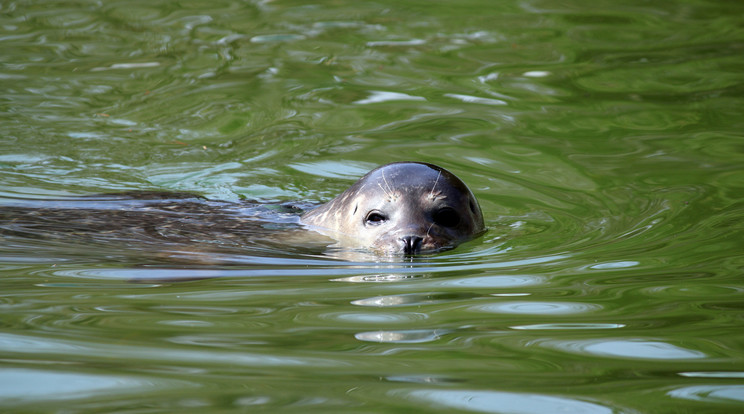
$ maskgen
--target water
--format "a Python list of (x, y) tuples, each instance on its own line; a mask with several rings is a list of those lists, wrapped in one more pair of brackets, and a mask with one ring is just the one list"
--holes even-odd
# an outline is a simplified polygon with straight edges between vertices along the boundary
[(0, 7), (0, 194), (4, 204), (129, 190), (190, 191), (218, 200), (300, 201), (309, 203), (327, 200), (374, 166), (396, 160), (420, 160), (442, 165), (460, 176), (479, 198), (490, 232), (449, 252), (408, 261), (348, 260), (327, 253), (228, 246), (214, 257), (187, 251), (178, 259), (136, 242), (124, 246), (55, 239), (6, 236), (0, 249), (0, 405), (3, 411), (79, 413), (262, 412), (713, 413), (740, 412), (744, 406), (743, 218), (744, 4), (723, 1), (627, 2), (530, 1), (388, 2), (197, 1), (5, 2)]

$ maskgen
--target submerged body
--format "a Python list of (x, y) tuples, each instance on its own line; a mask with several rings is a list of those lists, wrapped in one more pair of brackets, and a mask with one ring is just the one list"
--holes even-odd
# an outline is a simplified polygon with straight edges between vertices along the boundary
[(473, 194), (461, 180), (445, 169), (432, 164), (412, 162), (391, 163), (374, 169), (334, 199), (323, 205), (302, 215), (301, 222), (336, 240), (343, 246), (367, 248), (384, 255), (411, 254), (436, 251), (453, 247), (484, 232), (485, 228), (481, 210)]
[(312, 238), (299, 224), (298, 216), (302, 209), (289, 205), (262, 204), (249, 201), (233, 202), (209, 200), (192, 194), (144, 191), (86, 196), (53, 200), (16, 199), (0, 200), (0, 239), (7, 241), (7, 245), (24, 246), (24, 239), (33, 239), (91, 255), (131, 255), (174, 259), (199, 256), (199, 262), (210, 262), (206, 258), (217, 253), (264, 255), (275, 256), (283, 252), (297, 254), (309, 253), (315, 254), (333, 241), (323, 238)]

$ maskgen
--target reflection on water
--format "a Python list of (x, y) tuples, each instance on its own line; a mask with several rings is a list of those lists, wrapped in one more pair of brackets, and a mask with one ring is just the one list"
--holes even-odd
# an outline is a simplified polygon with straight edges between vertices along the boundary
[(432, 294), (413, 294), (395, 295), (360, 299), (352, 301), (351, 304), (361, 306), (389, 307), (404, 306), (419, 306), (434, 303), (450, 303), (459, 300), (468, 300), (478, 296), (473, 294), (463, 293), (458, 294), (452, 293), (434, 293)]
[(543, 315), (568, 314), (591, 312), (600, 310), (602, 306), (585, 303), (574, 303), (562, 302), (558, 303), (540, 302), (527, 302), (521, 301), (519, 302), (508, 302), (492, 303), (471, 307), (470, 309), (477, 312), (496, 313), (531, 314)]
[(591, 323), (557, 323), (553, 324), (539, 324), (529, 325), (511, 326), (510, 329), (533, 330), (565, 330), (588, 329), (592, 330), (595, 329), (616, 329), (625, 327), (627, 325), (621, 324), (613, 324)]
[(713, 385), (709, 386), (700, 386), (686, 387), (673, 390), (668, 393), (671, 397), (698, 401), (707, 402), (715, 402), (740, 403), (744, 402), (744, 385), (722, 385), (716, 386)]
[(597, 414), (612, 413), (616, 412), (614, 408), (575, 399), (536, 394), (483, 391), (414, 390), (409, 393), (409, 398), (421, 400), (430, 405), (444, 406), (449, 408), (473, 412), (496, 413), (534, 413), (563, 412)]
[(440, 331), (414, 330), (412, 331), (387, 331), (361, 332), (354, 335), (355, 338), (361, 341), (365, 341), (385, 343), (421, 343), (434, 341), (439, 339), (442, 335), (448, 333), (445, 331)]
[[(6, 233), (0, 236), (0, 411), (149, 412), (264, 410), (268, 412), (586, 412), (739, 412), (744, 405), (741, 315), (744, 176), (741, 131), (744, 3), (736, 2), (592, 2), (531, 0), (434, 2), (241, 1), (225, 0), (177, 2), (113, 1), (99, 2), (3, 2), (0, 15), (0, 213)], [(483, 237), (437, 255), (401, 259), (336, 249), (325, 239), (309, 246), (286, 234), (297, 228), (296, 212), (257, 209), (248, 201), (305, 208), (330, 199), (375, 165), (404, 160), (433, 162), (458, 174), (478, 196), (489, 230)], [(194, 193), (203, 214), (178, 218), (140, 232), (111, 215), (92, 232), (71, 225), (84, 209), (141, 211), (153, 205), (88, 195), (132, 191)], [(52, 199), (65, 215), (36, 214), (48, 227), (23, 228), (14, 209), (47, 207)], [(249, 216), (260, 219), (232, 226), (237, 234), (221, 230)]]
[(181, 381), (168, 380), (156, 382), (151, 379), (129, 378), (118, 376), (107, 376), (68, 372), (50, 372), (41, 370), (21, 369), (0, 369), (0, 383), (4, 384), (0, 392), (2, 399), (11, 404), (17, 404), (23, 401), (51, 401), (83, 399), (98, 395), (104, 395), (131, 394), (145, 391), (151, 392), (155, 389), (184, 388), (193, 387), (197, 385)]
[(617, 340), (573, 340), (569, 342), (551, 341), (547, 341), (540, 344), (542, 346), (557, 348), (568, 352), (618, 358), (656, 359), (667, 360), (677, 360), (707, 358), (706, 354), (702, 352), (688, 349), (663, 342), (634, 339), (629, 339), (623, 340), (619, 339)]

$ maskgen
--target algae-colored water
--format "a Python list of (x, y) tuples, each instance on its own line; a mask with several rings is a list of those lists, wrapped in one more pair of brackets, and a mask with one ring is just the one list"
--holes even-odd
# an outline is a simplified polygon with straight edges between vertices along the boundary
[(373, 1), (131, 1), (3, 2), (0, 14), (0, 205), (132, 190), (195, 192), (214, 200), (254, 199), (271, 203), (326, 201), (372, 167), (392, 161), (415, 160), (443, 165), (464, 180), (480, 200), (489, 233), (454, 250), (411, 260), (348, 261), (328, 253), (234, 246), (213, 261), (158, 259), (151, 245), (90, 243), (85, 240), (5, 234), (0, 242), (0, 410), (10, 412), (107, 413), (238, 412), (306, 413), (680, 413), (728, 413), (744, 408), (744, 3), (729, 1)]

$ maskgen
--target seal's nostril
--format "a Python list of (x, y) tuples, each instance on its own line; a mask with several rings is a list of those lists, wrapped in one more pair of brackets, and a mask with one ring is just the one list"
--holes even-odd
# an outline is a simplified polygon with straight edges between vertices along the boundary
[(410, 236), (405, 236), (399, 239), (402, 243), (403, 253), (406, 254), (412, 254), (416, 253), (420, 250), (423, 238), (418, 236), (412, 236), (408, 235)]

